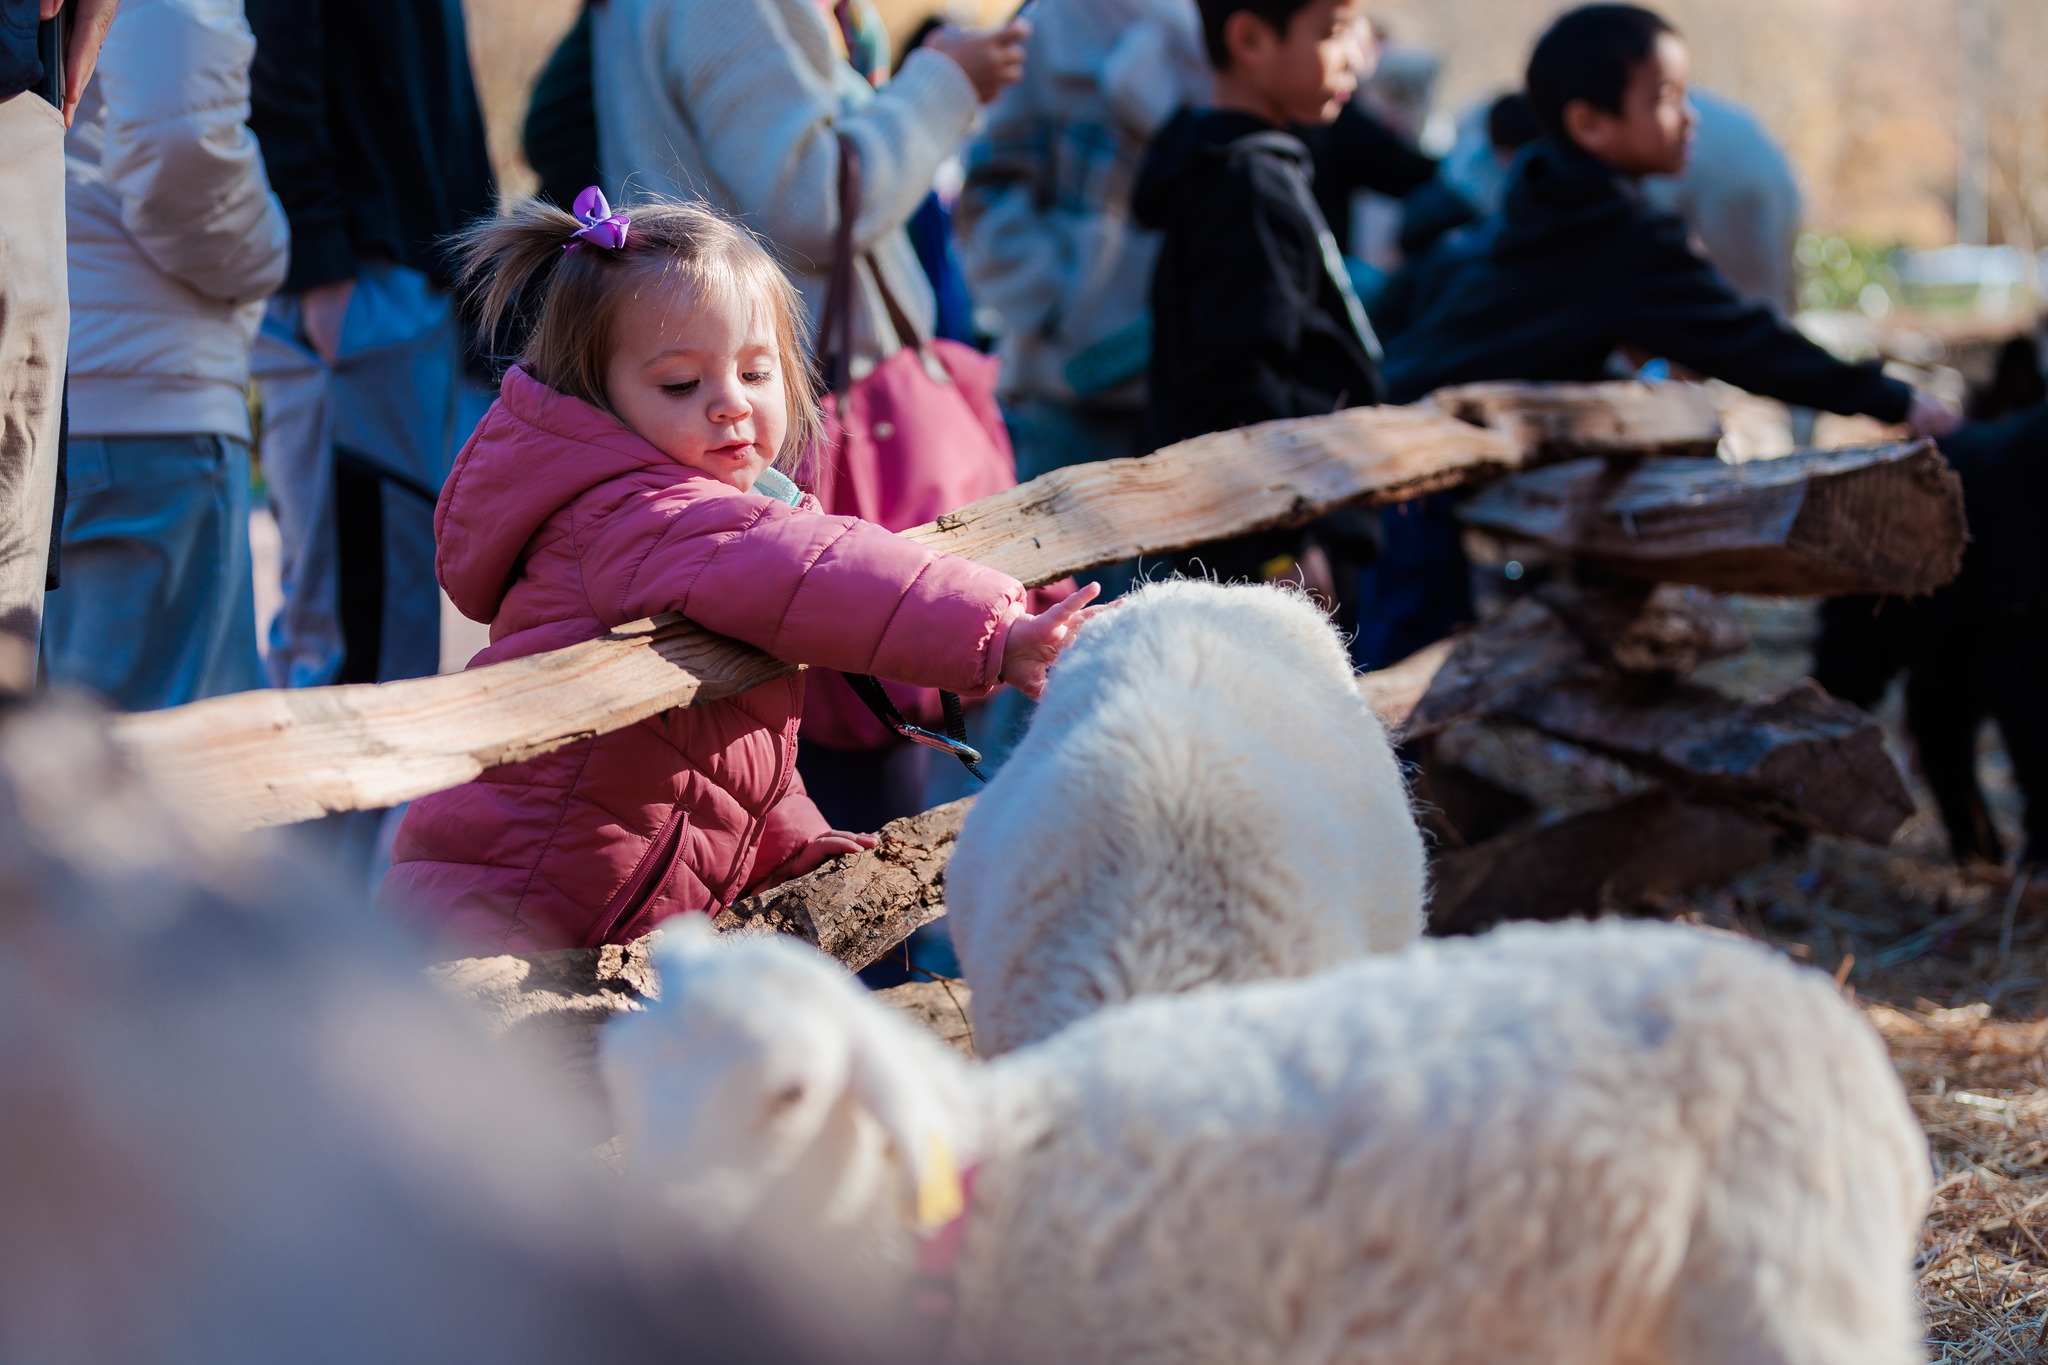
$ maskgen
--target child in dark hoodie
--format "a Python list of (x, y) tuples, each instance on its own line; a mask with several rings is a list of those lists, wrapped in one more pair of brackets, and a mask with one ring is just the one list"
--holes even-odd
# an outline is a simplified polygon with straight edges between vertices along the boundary
[[(1314, 415), (1382, 400), (1377, 345), (1312, 192), (1309, 151), (1287, 126), (1330, 124), (1352, 96), (1366, 33), (1359, 0), (1199, 0), (1205, 43), (1215, 72), (1214, 107), (1183, 109), (1157, 134), (1141, 168), (1133, 204), (1138, 221), (1163, 233), (1152, 286), (1153, 338), (1149, 394), (1150, 427), (1157, 445), (1270, 419)], [(1304, 546), (1302, 532), (1279, 532), (1190, 552), (1201, 567), (1224, 578), (1277, 576)]]
[[(1609, 378), (1612, 356), (1665, 357), (1690, 369), (1792, 404), (1910, 424), (1917, 435), (1944, 435), (1958, 419), (1945, 405), (1868, 365), (1847, 365), (1800, 335), (1767, 307), (1747, 302), (1693, 246), (1683, 218), (1651, 207), (1638, 186), (1643, 176), (1680, 173), (1689, 160), (1697, 116), (1687, 96), (1690, 54), (1668, 22), (1637, 5), (1595, 3), (1565, 13), (1538, 41), (1528, 66), (1526, 96), (1540, 136), (1514, 161), (1499, 214), (1472, 229), (1429, 271), (1388, 339), (1384, 376), (1391, 401), (1412, 402), (1445, 385), (1494, 380), (1587, 381)], [(1361, 667), (1381, 667), (1438, 639), (1470, 615), (1469, 573), (1449, 497), (1390, 511), (1408, 518), (1362, 585), (1362, 613), (1370, 622), (1353, 653)]]
[(1434, 298), (1422, 302), (1415, 324), (1389, 343), (1384, 372), (1393, 401), (1413, 401), (1444, 385), (1487, 380), (1593, 380), (1608, 377), (1608, 359), (1620, 348), (1668, 358), (1706, 375), (1791, 404), (1912, 424), (1917, 434), (1944, 434), (1958, 419), (1946, 406), (1869, 366), (1844, 364), (1790, 328), (1768, 308), (1744, 302), (1718, 270), (1692, 248), (1684, 220), (1647, 204), (1638, 185), (1645, 175), (1678, 173), (1689, 160), (1696, 115), (1687, 97), (1690, 58), (1685, 44), (1662, 17), (1634, 5), (1596, 4), (1565, 13), (1540, 39), (1529, 63), (1526, 94), (1542, 137), (1517, 159), (1489, 241), (1444, 278)]

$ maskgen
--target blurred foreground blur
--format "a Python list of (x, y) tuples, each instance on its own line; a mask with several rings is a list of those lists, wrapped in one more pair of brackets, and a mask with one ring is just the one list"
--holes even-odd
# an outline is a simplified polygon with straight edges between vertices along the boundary
[(163, 808), (113, 758), (95, 712), (57, 703), (18, 709), (0, 719), (0, 1359), (9, 1362), (450, 1362), (819, 1360), (736, 1274), (692, 1254), (661, 1227), (633, 1226), (572, 1118), (578, 1104), (488, 1039), (480, 1023), (427, 984), (420, 958), (357, 904), (325, 892), (264, 845), (210, 834)]

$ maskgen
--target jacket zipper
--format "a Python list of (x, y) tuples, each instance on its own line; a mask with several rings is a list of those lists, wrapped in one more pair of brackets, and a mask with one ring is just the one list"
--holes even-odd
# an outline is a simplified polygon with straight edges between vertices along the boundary
[(630, 926), (666, 882), (673, 868), (687, 822), (683, 808), (679, 805), (653, 841), (633, 875), (613, 898), (601, 923), (601, 932), (585, 940), (585, 947), (595, 947), (616, 941), (616, 935)]

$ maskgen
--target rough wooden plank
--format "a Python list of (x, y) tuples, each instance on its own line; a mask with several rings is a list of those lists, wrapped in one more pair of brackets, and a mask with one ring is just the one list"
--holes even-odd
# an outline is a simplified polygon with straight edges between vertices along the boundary
[(1785, 458), (1732, 465), (1700, 460), (1654, 459), (1633, 467), (1586, 459), (1520, 474), (1476, 496), (1460, 512), (1467, 524), (1504, 537), (1535, 541), (1625, 576), (1757, 594), (1805, 596), (1855, 593), (1921, 595), (1949, 582), (1959, 570), (1966, 535), (1959, 482), (1930, 442), (1913, 442), (1835, 451), (1804, 451)]
[(377, 809), (470, 780), (491, 766), (523, 760), (583, 738), (623, 727), (672, 707), (732, 695), (793, 671), (790, 665), (671, 616), (627, 625), (604, 637), (564, 649), (454, 675), (381, 684), (249, 692), (166, 710), (116, 717), (115, 743), (168, 794), (234, 827), (251, 828), (309, 819), (334, 811)]
[(1358, 676), (1357, 685), (1384, 722), (1403, 743), (1426, 739), (1458, 725), (1506, 711), (1535, 690), (1567, 680), (1597, 676), (1603, 663), (1630, 673), (1683, 674), (1705, 661), (1739, 652), (1748, 642), (1739, 620), (1717, 597), (1690, 588), (1620, 583), (1595, 589), (1560, 584), (1516, 603), (1502, 613), (1383, 670)]
[(1103, 461), (1059, 469), (904, 533), (908, 538), (998, 568), (1031, 585), (1050, 583), (1080, 570), (1272, 527), (1299, 524), (1344, 503), (1362, 499), (1388, 504), (1525, 466), (1527, 453), (1502, 437), (1418, 406), (1350, 409), (1324, 416), (1278, 421), (1193, 438), (1142, 458)]
[(1775, 844), (1771, 825), (1737, 809), (1690, 803), (1660, 787), (1610, 805), (1503, 834), (1465, 848), (1443, 849), (1432, 860), (1429, 932), (1440, 935), (1477, 933), (1506, 920), (1553, 920), (1629, 909), (1646, 898), (1716, 884), (1770, 859)]
[(1707, 388), (1698, 384), (1674, 383), (1651, 386), (1629, 381), (1582, 384), (1542, 384), (1499, 382), (1457, 386), (1437, 391), (1426, 400), (1455, 417), (1500, 433), (1537, 463), (1588, 455), (1712, 457), (1722, 436), (1722, 422)]
[(1457, 725), (1508, 709), (1535, 689), (1596, 671), (1580, 641), (1547, 606), (1526, 598), (1504, 613), (1450, 639), (1428, 647), (1391, 668), (1359, 676), (1357, 686), (1383, 722), (1404, 743), (1426, 738)]
[(1749, 646), (1749, 634), (1740, 617), (1721, 597), (1703, 589), (1678, 584), (1654, 584), (1582, 574), (1580, 583), (1550, 583), (1535, 595), (1579, 635), (1592, 656), (1630, 674), (1686, 675), (1704, 663), (1738, 654)]
[(714, 924), (724, 932), (783, 932), (805, 939), (857, 970), (875, 962), (920, 926), (944, 915), (943, 875), (972, 798), (963, 799), (884, 826), (875, 849), (842, 856), (818, 870), (738, 903), (718, 916)]
[[(115, 740), (172, 798), (208, 811), (225, 824), (243, 829), (309, 819), (331, 812), (380, 808), (468, 781), (491, 766), (517, 761), (679, 706), (727, 696), (793, 671), (784, 663), (670, 617), (630, 624), (601, 639), (551, 653), (447, 676), (384, 684), (249, 693), (119, 719)], [(910, 536), (1042, 583), (1143, 550), (1174, 549), (1314, 514), (1363, 495), (1390, 500), (1516, 467), (1521, 457), (1506, 441), (1427, 409), (1364, 409), (1253, 427), (1185, 442), (1148, 457), (1063, 470), (965, 508)]]
[(1779, 696), (1742, 702), (1696, 684), (1571, 682), (1528, 695), (1510, 714), (1520, 722), (1666, 780), (1698, 799), (1742, 806), (1799, 827), (1884, 845), (1915, 809), (1905, 780), (1885, 747), (1881, 725), (1869, 714), (1829, 695), (1809, 680)]

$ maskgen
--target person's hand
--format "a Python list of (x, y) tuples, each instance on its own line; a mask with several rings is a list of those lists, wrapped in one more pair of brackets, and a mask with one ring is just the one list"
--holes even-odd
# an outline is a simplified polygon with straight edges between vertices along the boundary
[(964, 30), (952, 27), (942, 28), (927, 38), (924, 46), (953, 60), (969, 78), (981, 103), (990, 103), (1006, 88), (1017, 83), (1022, 78), (1025, 56), (1025, 43), (1032, 29), (1028, 20), (1016, 19), (1000, 30)]
[(1035, 701), (1042, 695), (1048, 673), (1063, 649), (1070, 644), (1086, 621), (1105, 608), (1088, 606), (1100, 592), (1100, 584), (1090, 583), (1040, 614), (1019, 616), (1011, 625), (1005, 643), (1000, 679)]
[[(84, 89), (93, 71), (108, 28), (114, 17), (120, 0), (73, 0), (69, 39), (64, 57), (64, 85), (62, 115), (65, 126), (71, 127)], [(65, 0), (40, 0), (40, 18), (45, 21), (52, 19), (64, 8)]]
[(1913, 436), (1938, 438), (1950, 434), (1962, 424), (1962, 416), (1954, 407), (1944, 400), (1924, 390), (1915, 389), (1907, 420), (1907, 426)]
[(788, 860), (778, 873), (791, 880), (815, 870), (835, 857), (873, 848), (878, 844), (878, 836), (870, 833), (856, 833), (833, 830), (817, 836)]
[(307, 341), (322, 361), (331, 366), (336, 362), (344, 322), (356, 282), (351, 278), (331, 282), (308, 289), (301, 297), (301, 328)]

